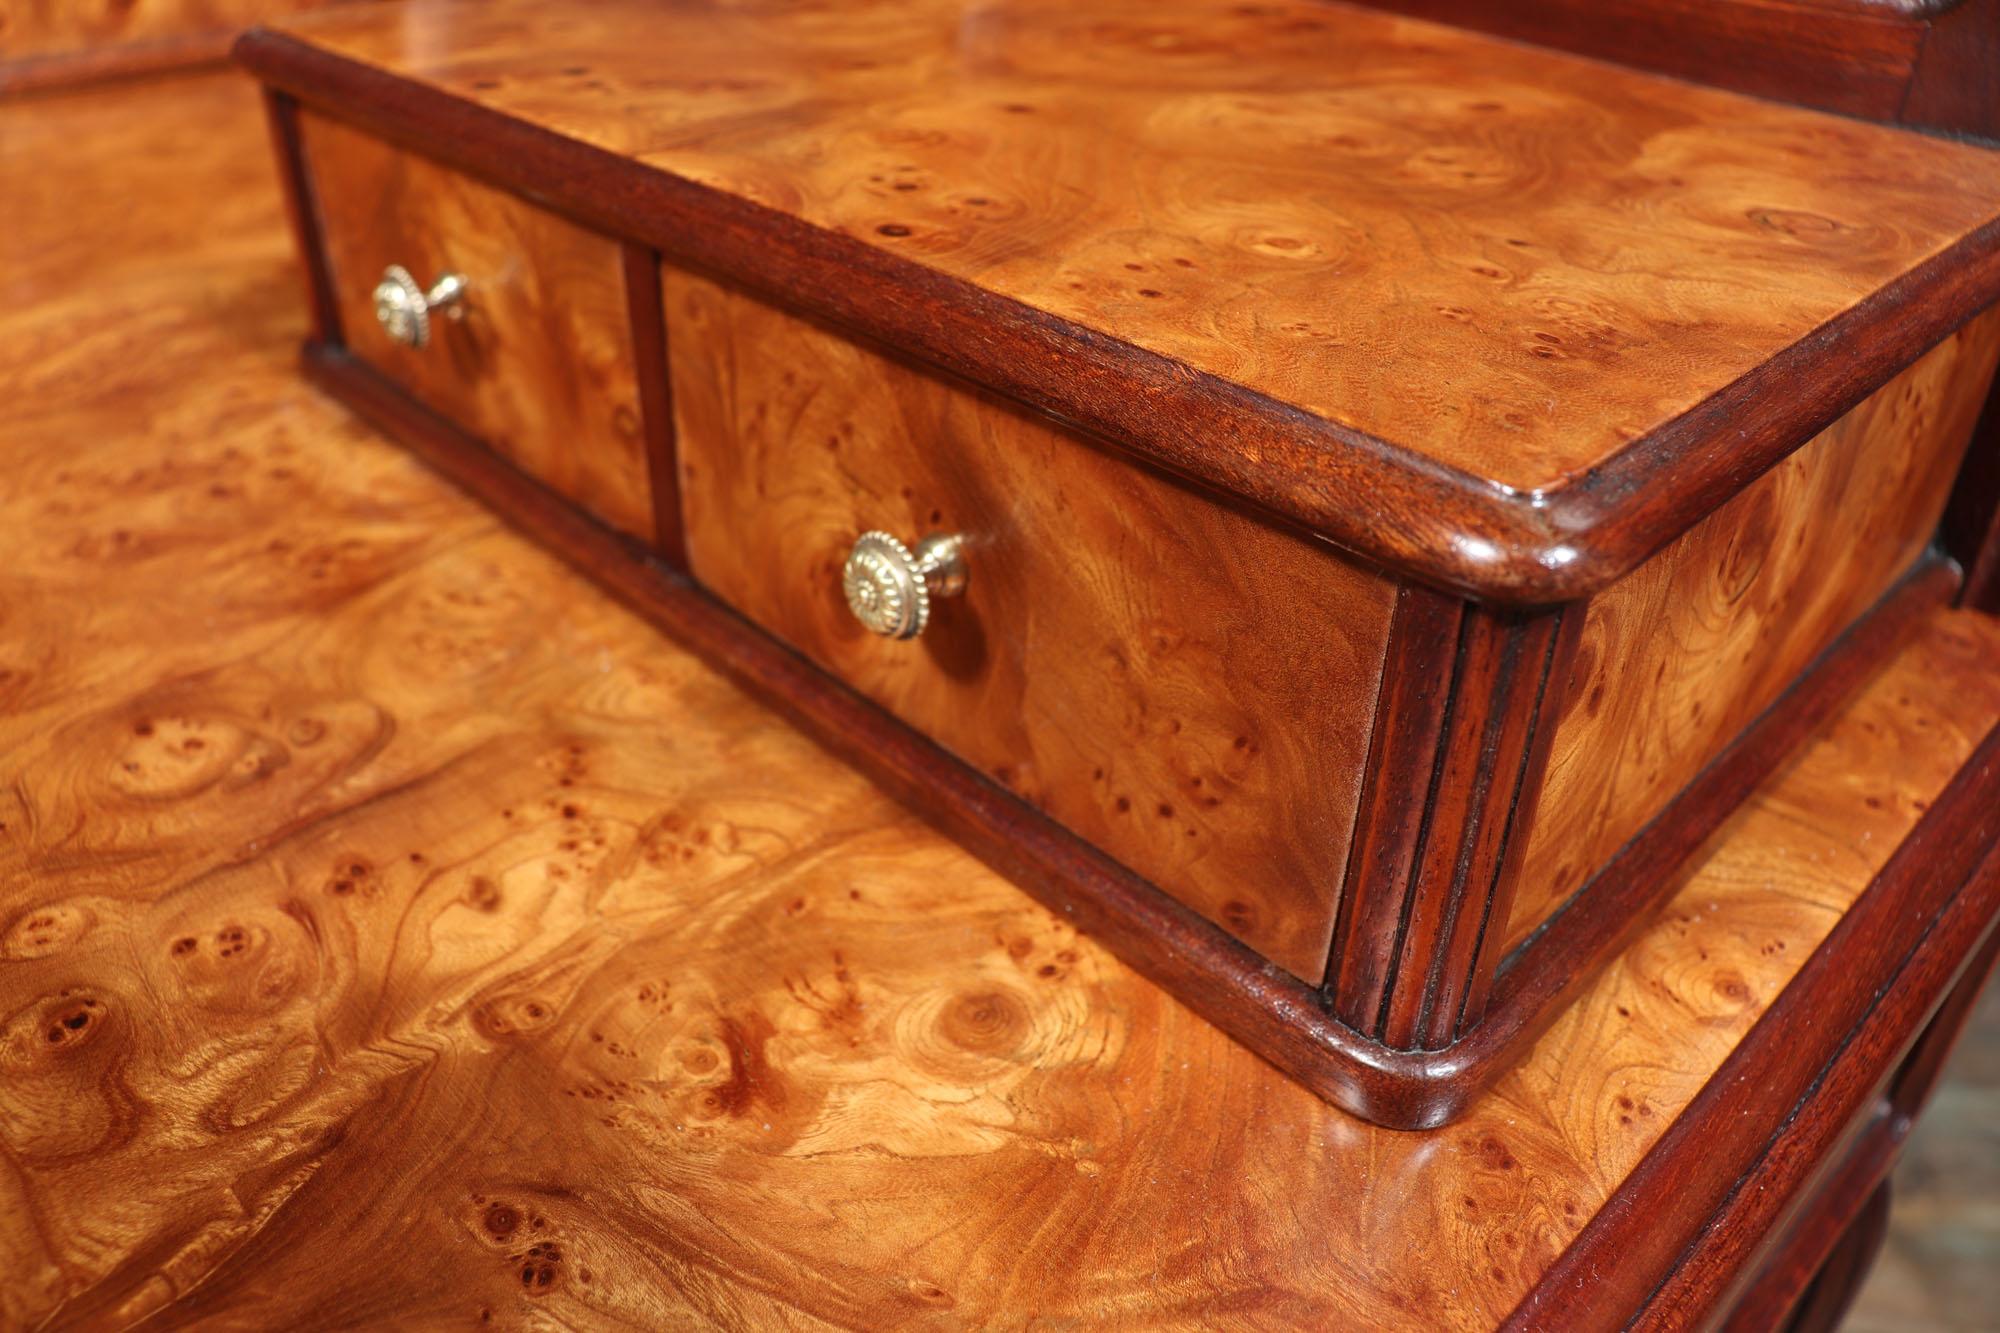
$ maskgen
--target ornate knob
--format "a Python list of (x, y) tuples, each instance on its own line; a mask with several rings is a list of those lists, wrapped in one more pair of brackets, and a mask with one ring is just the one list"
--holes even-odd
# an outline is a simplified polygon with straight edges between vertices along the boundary
[(956, 596), (963, 592), (967, 576), (960, 536), (936, 534), (922, 539), (913, 550), (891, 535), (880, 530), (864, 532), (856, 541), (843, 567), (843, 590), (850, 609), (863, 626), (877, 634), (904, 641), (919, 636), (928, 624), (931, 598)]
[(432, 312), (440, 312), (451, 318), (461, 317), (468, 284), (463, 274), (445, 273), (427, 290), (421, 287), (404, 267), (392, 264), (386, 268), (373, 293), (374, 310), (378, 322), (393, 341), (409, 347), (422, 349), (429, 341)]

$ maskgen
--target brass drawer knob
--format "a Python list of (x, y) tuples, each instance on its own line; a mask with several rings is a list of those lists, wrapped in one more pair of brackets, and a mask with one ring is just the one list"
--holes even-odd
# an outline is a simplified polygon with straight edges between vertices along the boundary
[(432, 312), (440, 312), (454, 319), (462, 315), (468, 284), (462, 273), (445, 273), (427, 290), (419, 285), (405, 267), (391, 264), (387, 267), (373, 293), (374, 311), (379, 324), (393, 341), (412, 348), (422, 348), (429, 342)]
[(857, 538), (843, 568), (843, 589), (849, 608), (859, 622), (871, 632), (902, 641), (920, 636), (929, 621), (931, 598), (957, 596), (964, 590), (967, 574), (959, 535), (934, 535), (922, 539), (913, 550), (885, 531), (871, 530)]

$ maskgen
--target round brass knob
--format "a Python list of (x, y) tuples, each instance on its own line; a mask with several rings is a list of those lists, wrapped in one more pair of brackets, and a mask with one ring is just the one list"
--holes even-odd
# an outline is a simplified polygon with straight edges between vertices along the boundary
[(404, 267), (392, 264), (387, 267), (373, 292), (374, 311), (378, 322), (392, 340), (407, 347), (422, 348), (429, 342), (432, 312), (440, 312), (451, 318), (461, 317), (468, 284), (463, 274), (445, 273), (428, 289), (421, 287)]
[(962, 594), (967, 576), (960, 536), (931, 535), (919, 542), (913, 550), (888, 533), (874, 530), (863, 533), (855, 542), (843, 568), (843, 589), (849, 608), (859, 622), (873, 633), (902, 641), (920, 636), (929, 621), (931, 599)]

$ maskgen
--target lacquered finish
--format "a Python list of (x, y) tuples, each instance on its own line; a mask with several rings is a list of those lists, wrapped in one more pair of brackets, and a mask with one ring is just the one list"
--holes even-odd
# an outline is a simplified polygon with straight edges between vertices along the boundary
[[(1497, 613), (1408, 585), (1400, 590), (1351, 863), (1326, 974), (1325, 1001), (1340, 1022), (1396, 1050), (1443, 1051), (1481, 1022), (1518, 862), (1518, 830), (1531, 824), (1542, 787), (1553, 714), (1551, 683), (1562, 680), (1574, 655), (1579, 618), (1574, 607), (1530, 615)], [(1537, 956), (1530, 967), (1562, 967)]]
[(1855, 618), (1879, 598), (1932, 540), (2000, 354), (2000, 312), (1990, 312), (1955, 335), (1665, 551), (1588, 603), (1572, 668), (1558, 690), (1557, 721), (1546, 787), (1528, 838), (1505, 931), (1507, 945), (1517, 944), (1638, 831)]
[[(1316, 980), (1323, 970), (1363, 769), (1394, 588), (1326, 548), (1261, 522), (960, 384), (924, 375), (709, 281), (669, 270), (665, 286), (691, 572), (717, 595), (955, 753), (1299, 976)], [(857, 623), (842, 592), (842, 567), (857, 536), (869, 529), (959, 535), (968, 576), (962, 596), (934, 603), (921, 640), (891, 644)]]
[(316, 8), (339, 0), (0, 0), (0, 94), (40, 90), (222, 61), (233, 38), (248, 25)]
[(1834, 110), (1870, 119), (1992, 138), (2000, 131), (2000, 100), (1992, 75), (1994, 55), (2000, 48), (2000, 4), (1992, 0), (1914, 0), (1910, 3), (1849, 3), (1844, 0), (1544, 0), (1527, 6), (1508, 0), (1361, 0), (1376, 7), (1493, 33), (1779, 100)]
[(1517, 602), (1562, 600), (1605, 585), (1713, 508), (2000, 292), (2000, 157), (1972, 148), (1738, 98), (1408, 21), (1292, 0), (1267, 6), (1010, 3), (970, 10), (938, 2), (803, 13), (787, 8), (424, 5), (420, 24), (340, 15), (302, 26), (317, 47), (265, 34), (245, 43), (242, 58), (295, 94), (331, 98), (385, 132), (455, 141), (484, 169), (710, 269), (1082, 423), (1140, 454), (1271, 507), (1357, 551), (1446, 584)]
[[(595, 20), (578, 28), (540, 11), (524, 21), (539, 39), (518, 57), (487, 59), (476, 33), (466, 57), (482, 69), (462, 102), (408, 76), (431, 72), (421, 51), (408, 69), (378, 69), (265, 34), (245, 42), (244, 57), (269, 77), (378, 133), (508, 182), (561, 210), (627, 235), (627, 297), (650, 264), (630, 262), (636, 246), (657, 245), (667, 253), (666, 337), (677, 379), (678, 487), (653, 486), (655, 528), (667, 534), (668, 491), (676, 491), (692, 551), (689, 567), (710, 590), (917, 728), (919, 736), (882, 738), (930, 776), (913, 799), (949, 826), (971, 810), (979, 827), (1012, 826), (1024, 849), (999, 852), (975, 836), (980, 852), (1019, 875), (1023, 859), (1037, 866), (1029, 881), (1041, 881), (1051, 860), (1068, 867), (1041, 888), (1070, 911), (1079, 897), (1093, 906), (1093, 928), (1224, 1025), (1343, 1104), (1400, 1124), (1431, 1124), (1454, 1110), (1547, 1015), (1525, 1010), (1529, 995), (1551, 1005), (1613, 940), (1593, 924), (1567, 933), (1599, 942), (1595, 954), (1552, 946), (1515, 960), (1525, 972), (1546, 968), (1558, 983), (1512, 987), (1519, 1002), (1496, 1020), (1501, 1037), (1460, 1047), (1482, 1020), (1501, 958), (1624, 847), (1626, 869), (1603, 870), (1601, 890), (1578, 918), (1593, 921), (1644, 894), (1628, 867), (1641, 864), (1664, 876), (1730, 812), (1712, 794), (1744, 787), (1727, 781), (1688, 788), (1699, 771), (1789, 686), (1801, 669), (1912, 564), (1914, 534), (1934, 526), (1931, 489), (1911, 500), (1904, 490), (1918, 482), (1943, 484), (1963, 438), (1957, 407), (1973, 399), (1991, 366), (1974, 356), (1952, 362), (1932, 389), (1951, 406), (1938, 425), (1914, 411), (1917, 463), (1899, 485), (1836, 476), (1809, 515), (1787, 515), (1819, 534), (1845, 532), (1840, 570), (1809, 598), (1796, 595), (1797, 568), (1765, 588), (1767, 604), (1725, 610), (1721, 638), (1755, 636), (1745, 660), (1718, 674), (1705, 647), (1654, 646), (1658, 661), (1609, 668), (1623, 698), (1652, 698), (1646, 679), (1695, 674), (1706, 691), (1689, 719), (1632, 718), (1622, 705), (1609, 710), (1629, 726), (1568, 749), (1560, 786), (1545, 780), (1545, 765), (1557, 748), (1556, 721), (1603, 699), (1593, 684), (1572, 681), (1572, 670), (1599, 670), (1598, 643), (1581, 652), (1586, 626), (1579, 610), (1470, 610), (1460, 599), (1404, 584), (1404, 602), (1429, 601), (1449, 652), (1416, 651), (1338, 605), (1289, 605), (1290, 563), (1268, 560), (1256, 542), (1202, 541), (1165, 562), (1169, 568), (1200, 568), (1220, 549), (1231, 570), (1218, 582), (1219, 598), (1197, 591), (1160, 632), (1157, 589), (1135, 601), (1128, 582), (1105, 583), (1092, 572), (1104, 561), (1125, 561), (1121, 489), (1137, 477), (1169, 494), (1194, 496), (1090, 441), (1080, 456), (1115, 460), (1080, 484), (1038, 461), (988, 494), (988, 477), (952, 478), (953, 504), (918, 502), (934, 473), (985, 467), (958, 461), (959, 442), (899, 398), (927, 399), (953, 381), (881, 352), (866, 336), (920, 326), (914, 346), (1008, 389), (1039, 376), (1084, 394), (1117, 397), (1132, 420), (1222, 443), (1226, 454), (1342, 504), (1341, 519), (1366, 525), (1370, 506), (1380, 506), (1385, 540), (1425, 544), (1426, 576), (1437, 573), (1436, 561), (1483, 560), (1512, 540), (1469, 533), (1464, 506), (1377, 487), (1363, 474), (1324, 488), (1309, 461), (1221, 418), (1186, 412), (1169, 392), (1120, 393), (1105, 370), (1140, 365), (1150, 353), (1130, 343), (1084, 337), (1075, 357), (1045, 357), (1022, 342), (1064, 327), (1014, 302), (1003, 319), (979, 321), (981, 305), (1012, 300), (1005, 292), (896, 260), (882, 243), (810, 232), (752, 200), (690, 185), (651, 166), (652, 139), (624, 158), (555, 135), (590, 117), (610, 87), (585, 63), (562, 65), (568, 83), (549, 85), (552, 64)], [(1664, 457), (1691, 457), (1709, 480), (1647, 470), (1639, 449), (1622, 451), (1578, 483), (1648, 508), (1655, 526), (1702, 510), (1718, 480), (1746, 481), (1789, 448), (1780, 425), (1802, 430), (1826, 404), (1866, 388), (1871, 367), (1923, 338), (1924, 328), (1955, 319), (1984, 272), (1960, 247), (1932, 253), (1919, 268), (1869, 292), (1813, 335), (1766, 357), (1644, 444)], [(858, 532), (875, 527), (914, 534), (941, 524), (946, 509), (995, 513), (1020, 530), (1015, 548), (1038, 548), (1012, 603), (1074, 607), (1027, 616), (978, 597), (943, 619), (945, 638), (895, 658), (857, 648), (837, 588), (868, 590), (837, 568)], [(1222, 624), (1209, 608), (1218, 602), (1241, 619), (1241, 632), (1224, 632), (1253, 663), (1275, 643), (1285, 644), (1278, 670), (1256, 681), (1256, 696), (1280, 702), (1264, 715), (1238, 710), (1280, 737), (1283, 750), (1244, 800), (1224, 790), (1232, 774), (1205, 770), (1226, 739), (1245, 759), (1263, 753), (1255, 727), (1233, 717), (1198, 719), (1191, 746), (1178, 750), (1186, 697), (1213, 714), (1215, 698), (1242, 704), (1254, 674), (1179, 651), (1180, 622)], [(462, 459), (454, 431), (468, 424), (447, 409), (441, 422), (412, 412), (342, 357), (339, 331), (323, 327), (311, 360), (324, 382), (403, 435), (415, 437), (483, 494), (488, 490), (474, 460)], [(1034, 832), (975, 786), (944, 782), (933, 757), (917, 755), (931, 737), (1093, 845), (1063, 850), (1050, 829)], [(1739, 546), (1723, 539), (1695, 552), (1658, 557), (1689, 588), (1746, 578)], [(1591, 585), (1607, 574), (1603, 560), (1580, 547), (1547, 548), (1532, 562), (1558, 586)], [(1590, 210), (1594, 177), (1553, 181), (1547, 197), (1526, 197), (1517, 210), (1528, 231), (1543, 225), (1558, 198), (1570, 209)], [(832, 41), (859, 17), (845, 10), (837, 21), (813, 14), (755, 18), (786, 34), (774, 44)], [(834, 324), (779, 313), (746, 291), (711, 277), (684, 279), (676, 258), (686, 252), (711, 271), (742, 272), (750, 288), (776, 289), (780, 305), (834, 317)], [(1143, 738), (1124, 747), (1153, 765), (1153, 796), (1119, 790), (1120, 757), (1104, 739), (1120, 727)], [(1312, 617), (1337, 628), (1350, 664), (1327, 676), (1301, 626)], [(1434, 98), (1455, 84), (1460, 67), (1438, 59), (1442, 48), (1421, 45), (1406, 52)], [(1658, 108), (1593, 94), (1625, 133), (1650, 141)], [(756, 319), (675, 306), (674, 286), (683, 281), (758, 314)], [(1159, 889), (1194, 908), (1234, 938), (1213, 939), (1146, 902)], [(1191, 359), (1166, 372), (1176, 391), (1227, 395), (1214, 371)], [(884, 517), (823, 499), (796, 499), (813, 491), (900, 497), (902, 512)], [(1515, 72), (1545, 58), (1467, 39), (1489, 73)], [(1573, 520), (1560, 501), (1585, 492), (1568, 488), (1559, 495), (1524, 498), (1533, 521), (1562, 528)], [(1427, 219), (1435, 203), (1420, 182), (1375, 180), (1377, 202), (1395, 190), (1417, 202), (1410, 214)], [(506, 90), (533, 87), (548, 100), (520, 104), (534, 122), (505, 120), (495, 112)], [(1241, 940), (1290, 973), (1242, 977), (1233, 942)], [(1371, 40), (1382, 37), (1382, 20), (1342, 10), (1314, 12)], [(879, 366), (905, 378), (908, 391), (853, 395), (850, 385), (873, 378)], [(1758, 191), (1794, 183), (1790, 168), (1753, 154)], [(1109, 627), (1112, 633), (1109, 675), (1075, 648)], [(1044, 131), (1084, 150), (1101, 148), (1098, 126), (1070, 126)], [(1125, 92), (1135, 97), (1173, 98), (1187, 93), (1177, 74)], [(1590, 370), (1592, 382), (1616, 390), (1633, 369), (1612, 358)], [(1248, 531), (1286, 536), (1216, 498), (1211, 509)], [(1851, 441), (1870, 434), (1875, 414), (1863, 407), (1835, 432)], [(1545, 787), (1562, 798), (1544, 826), (1556, 831), (1530, 842)], [(1404, 662), (1438, 656), (1438, 681), (1404, 680)], [(926, 633), (929, 604), (889, 627), (897, 634)], [(903, 292), (881, 285), (898, 267), (930, 275)], [(1644, 552), (1645, 528), (1622, 524), (1625, 557)], [(1262, 421), (1265, 429), (1296, 427), (1310, 420), (1289, 408)], [(414, 10), (449, 32), (459, 11), (447, 6)], [(1419, 276), (1434, 253), (1384, 252)], [(984, 396), (996, 418), (1039, 418)], [(1283, 72), (1290, 57), (1257, 46), (1251, 54)], [(1778, 754), (1759, 740), (1749, 746), (1762, 773)], [(1591, 839), (1580, 848), (1560, 834), (1593, 820)], [(839, 708), (844, 733), (879, 730)], [(1613, 774), (1598, 771), (1618, 746), (1632, 751)], [(649, 448), (662, 457), (656, 413), (648, 409)], [(1053, 404), (1083, 425), (1102, 428), (1102, 419), (1069, 411), (1067, 399)], [(1309, 550), (1331, 562), (1336, 557), (1290, 538), (1272, 550)], [(756, 141), (792, 142), (760, 119)], [(1488, 487), (1484, 499), (1513, 505), (1525, 497)], [(1132, 658), (1129, 645), (1150, 638), (1159, 646), (1147, 657)], [(1217, 999), (1199, 989), (1232, 984), (1246, 993)], [(1882, 336), (1853, 333), (1863, 308)], [(634, 301), (635, 330), (654, 319), (645, 302)], [(1169, 462), (1207, 477), (1200, 460), (1181, 455)], [(1728, 450), (1699, 433), (1726, 424)], [(1682, 367), (1663, 361), (1651, 379), (1668, 382)], [(858, 417), (870, 436), (842, 449)], [(1321, 994), (1293, 995), (1292, 982), (1326, 986)], [(1098, 514), (1069, 512), (1085, 491)], [(1858, 677), (1869, 664), (1850, 660), (1836, 674)], [(1574, 864), (1546, 865), (1550, 848), (1560, 848)], [(1816, 686), (1810, 694), (1826, 707), (1839, 696)], [(1845, 152), (1852, 144), (1813, 141), (1820, 151)], [(1017, 455), (1010, 439), (997, 439), (989, 451)], [(663, 30), (648, 24), (642, 45), (663, 39)], [(988, 658), (1020, 664), (989, 675)], [(1834, 399), (1814, 398), (1816, 384), (1832, 384)], [(1405, 698), (1434, 684), (1442, 687), (1434, 698)], [(1255, 170), (1267, 166), (1262, 148), (1247, 155)], [(1372, 585), (1386, 600), (1392, 585), (1371, 575)], [(864, 80), (854, 86), (902, 105)], [(965, 549), (981, 564), (978, 532)], [(716, 30), (730, 30), (740, 16), (716, 19)], [(1224, 465), (1212, 479), (1228, 485), (1234, 475)], [(1823, 480), (1837, 464), (1811, 463)], [(1375, 698), (1372, 714), (1363, 717), (1362, 695)], [(1206, 811), (1228, 803), (1224, 816), (1206, 820)], [(1099, 848), (1110, 860), (1083, 868)], [(1722, 172), (1734, 189), (1749, 177)], [(1900, 450), (1879, 450), (1877, 460), (1900, 458)], [(1627, 842), (1643, 826), (1644, 847)], [(1622, 589), (1605, 594), (1615, 610)], [(1436, 1060), (1398, 1057), (1438, 1052)], [(667, 68), (682, 56), (663, 52)], [(967, 385), (963, 401), (981, 401)]]
[[(653, 534), (655, 518), (621, 246), (536, 207), (319, 115), (306, 113), (302, 132), (342, 333), (353, 349), (430, 404), (458, 420), (507, 458), (615, 527), (641, 537)], [(428, 346), (413, 347), (395, 338), (377, 319), (373, 290), (390, 263), (407, 268), (427, 287), (442, 273), (462, 274), (467, 287), (458, 319), (431, 318)]]
[[(7, 142), (40, 167), (10, 202), (22, 254), (106, 253), (86, 292), (68, 271), (0, 272), (0, 386), (8, 395), (0, 584), (17, 645), (0, 658), (0, 1093), (1, 1323), (306, 1326), (334, 1311), (353, 1323), (1026, 1322), (1482, 1327), (1504, 1318), (1678, 1117), (2000, 713), (1991, 622), (1945, 615), (1766, 791), (1660, 918), (1460, 1127), (1429, 1136), (1369, 1129), (1307, 1095), (1149, 986), (297, 380), (290, 351), (305, 315), (272, 297), (289, 265), (252, 97), (230, 82), (0, 111)], [(1623, 1323), (1633, 1310), (1564, 1286), (1574, 1326)], [(1597, 1255), (1629, 1285), (1657, 1276)], [(1852, 979), (1871, 998), (1888, 972)]]

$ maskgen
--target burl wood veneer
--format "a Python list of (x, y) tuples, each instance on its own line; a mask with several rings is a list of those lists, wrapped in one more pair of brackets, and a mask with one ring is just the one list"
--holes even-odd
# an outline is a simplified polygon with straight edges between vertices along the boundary
[[(654, 516), (621, 245), (616, 241), (330, 119), (305, 114), (299, 132), (311, 172), (341, 333), (349, 346), (425, 404), (452, 417), (517, 466), (617, 529), (651, 540)], [(416, 349), (392, 341), (374, 317), (371, 291), (389, 264), (402, 264), (427, 285), (446, 272), (462, 273), (470, 283), (462, 315), (433, 317), (429, 345)]]
[[(1931, 550), (2000, 341), (2000, 154), (1732, 96), (1340, 5), (1088, 4), (569, 7), (505, 0), (330, 16), (244, 40), (240, 56), (266, 81), (317, 312), (311, 373), (493, 503), (761, 688), (985, 855), (1325, 1096), (1397, 1124), (1435, 1124), (1519, 1050), (1743, 795), (1955, 581)], [(625, 424), (636, 537), (652, 497), (652, 551), (603, 540), (491, 465), (453, 387), (423, 389), (354, 328), (373, 274), (337, 260), (352, 203), (327, 204), (317, 138), (443, 195), (510, 190), (594, 241), (513, 236), (528, 267), (538, 246), (618, 256), (638, 410)], [(870, 638), (844, 612), (840, 569), (858, 534), (960, 535), (971, 578), (915, 643)], [(525, 389), (559, 376), (560, 335)]]
[(1911, 566), (1931, 542), (2000, 351), (2000, 311), (1990, 311), (1951, 336), (1908, 370), (1625, 579), (1588, 601), (1569, 677), (1561, 685), (1544, 793), (1529, 831), (1507, 927), (1507, 946), (1515, 945), (1649, 820)]
[[(1299, 976), (1323, 971), (1354, 820), (1395, 588), (1326, 547), (1141, 468), (1008, 403), (903, 366), (709, 281), (670, 271), (664, 299), (676, 349), (673, 384), (690, 572), (717, 595), (1006, 787)], [(891, 646), (861, 627), (842, 597), (842, 562), (859, 531), (962, 533), (973, 572), (963, 597), (942, 601), (918, 642)]]
[(9, 1327), (405, 1325), (1076, 1323), (1422, 1328), (1681, 1326), (1720, 1313), (1771, 1216), (1803, 1198), (1830, 1135), (1871, 1124), (1872, 1090), (1957, 973), (2000, 900), (2000, 877), (1944, 884), (1952, 848), (1918, 848), (1931, 873), (1892, 879), (1912, 832), (1974, 843), (1991, 815), (2000, 749), (1986, 742), (1985, 786), (1952, 781), (2000, 715), (1993, 623), (1944, 612), (1816, 735), (1546, 1036), (1448, 1131), (1410, 1136), (1361, 1123), (1283, 1078), (676, 647), (297, 381), (286, 345), (304, 324), (296, 303), (270, 298), (286, 267), (277, 200), (240, 169), (258, 157), (252, 100), (240, 85), (191, 81), (0, 115), (9, 144), (37, 164), (7, 214), (23, 255), (117, 254), (86, 286), (0, 265), (1, 450), (0, 565), (0, 997), (0, 1323)]
[[(1664, 540), (1653, 525), (1717, 503), (1764, 451), (1788, 452), (1805, 438), (1758, 438), (1814, 413), (1823, 427), (1870, 388), (1824, 363), (1894, 370), (1995, 296), (1992, 223), (2000, 212), (2000, 165), (1988, 151), (1705, 90), (1417, 22), (1312, 3), (1005, 3), (968, 24), (951, 0), (796, 13), (784, 7), (503, 4), (426, 4), (421, 28), (361, 10), (294, 25), (316, 50), (260, 62), (268, 78), (344, 95), (339, 112), (385, 133), (428, 140), (418, 112), (468, 115), (482, 133), (450, 155), (486, 174), (527, 177), (551, 133), (587, 151), (574, 161), (650, 167), (618, 201), (575, 179), (563, 199), (794, 304), (856, 324), (1169, 463), (1247, 493), (1339, 540), (1476, 590), (1540, 599), (1605, 583)], [(1657, 494), (1620, 493), (1639, 467), (1660, 474)], [(365, 91), (367, 69), (410, 83)], [(1727, 434), (1729, 457), (1702, 456)]]
[(0, 0), (0, 95), (47, 90), (115, 78), (132, 77), (226, 61), (230, 45), (245, 26), (345, 0)]

